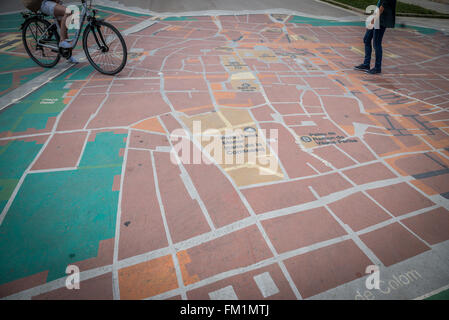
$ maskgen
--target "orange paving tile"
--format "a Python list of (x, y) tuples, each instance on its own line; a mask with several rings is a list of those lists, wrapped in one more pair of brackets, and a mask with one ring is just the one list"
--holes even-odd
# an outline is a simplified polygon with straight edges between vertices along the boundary
[(177, 288), (178, 286), (176, 274), (171, 254), (169, 255), (121, 269), (118, 271), (120, 294), (121, 299), (130, 300), (142, 299), (157, 295)]
[(164, 128), (162, 126), (157, 118), (151, 118), (140, 122), (132, 127), (132, 128), (139, 129), (147, 131), (154, 132), (166, 133)]

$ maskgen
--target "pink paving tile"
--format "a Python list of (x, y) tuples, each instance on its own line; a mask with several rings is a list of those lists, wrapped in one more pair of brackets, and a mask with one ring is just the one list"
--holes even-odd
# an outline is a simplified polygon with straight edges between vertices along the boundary
[(178, 133), (176, 134), (180, 134), (180, 130), (184, 131), (182, 135), (187, 135), (187, 134), (179, 122), (174, 118), (172, 114), (165, 114), (160, 117), (161, 121), (162, 119), (163, 124), (166, 128), (168, 133), (170, 134), (174, 132), (175, 131)]
[[(265, 91), (268, 98), (271, 102), (290, 102), (294, 103), (299, 101), (301, 96), (301, 91), (297, 89), (295, 85), (289, 85), (281, 84), (283, 85), (274, 84), (270, 86), (264, 86)], [(300, 113), (299, 111), (296, 113)]]
[(205, 217), (196, 199), (192, 199), (186, 189), (186, 187), (181, 179), (181, 173), (177, 165), (172, 164), (169, 153), (165, 153), (155, 152), (154, 154), (161, 198), (162, 200), (169, 230), (174, 243), (188, 239), (203, 233), (211, 231), (208, 225)]
[(213, 105), (212, 100), (208, 92), (193, 92), (189, 93), (185, 92), (168, 92), (167, 96), (173, 106), (177, 111), (184, 112), (190, 115), (195, 114), (209, 112), (214, 109)]
[(112, 280), (112, 273), (108, 273), (103, 275), (86, 280), (80, 282), (80, 288), (78, 289), (69, 290), (64, 286), (61, 288), (44, 293), (33, 297), (32, 300), (112, 300), (113, 296), (112, 287), (113, 289)]
[(0, 285), (0, 298), (4, 298), (13, 294), (41, 285), (45, 284), (48, 274), (48, 270), (46, 271), (40, 272), (30, 276), (22, 278), (6, 283)]
[(170, 146), (168, 139), (165, 135), (161, 135), (138, 131), (132, 130), (130, 137), (130, 142), (129, 146), (132, 148), (138, 148), (154, 150), (159, 146), (162, 147), (166, 147)]
[(449, 239), (449, 211), (443, 208), (438, 208), (428, 212), (412, 217), (402, 220), (402, 222), (416, 234), (421, 238), (431, 245), (445, 241)]
[(293, 114), (302, 113), (304, 112), (302, 108), (299, 103), (283, 103), (281, 104), (277, 103), (273, 103), (273, 107), (281, 114)]
[[(196, 164), (191, 162), (184, 165), (191, 178), (193, 183), (207, 210), (213, 222), (216, 227), (221, 227), (249, 216), (249, 213), (235, 189), (230, 180), (226, 178), (217, 166), (213, 164), (204, 164), (206, 163)], [(201, 153), (196, 146), (192, 146), (192, 154), (195, 152)]]
[(374, 225), (391, 218), (387, 213), (362, 193), (359, 192), (329, 204), (329, 208), (335, 213), (342, 222), (348, 225), (352, 230), (357, 231), (361, 230), (372, 225)]
[(57, 131), (75, 130), (84, 128), (92, 114), (94, 114), (99, 107), (107, 95), (102, 94), (97, 95), (81, 95), (77, 96), (67, 108), (62, 115), (58, 123)]
[[(274, 264), (269, 266), (258, 269), (234, 276), (213, 283), (187, 292), (187, 297), (191, 300), (206, 300), (210, 299), (209, 293), (219, 290), (226, 287), (231, 286), (239, 299), (242, 300), (262, 300), (267, 299), (272, 300), (276, 300), (280, 299), (285, 300), (292, 300), (296, 298), (288, 282), (285, 278), (280, 268), (277, 264)], [(278, 290), (278, 292), (266, 297), (264, 297), (254, 278), (265, 273), (269, 274)]]
[[(401, 157), (394, 160), (394, 164), (400, 169), (404, 171), (408, 175), (415, 175), (427, 172), (434, 171), (442, 170), (445, 168), (438, 163), (438, 162), (442, 163), (441, 159), (435, 157), (435, 154), (427, 154), (430, 156), (426, 156), (426, 154), (412, 154), (414, 155), (409, 155), (405, 157)], [(431, 159), (432, 156), (437, 161)]]
[(153, 167), (151, 159), (151, 155), (149, 151), (129, 150), (123, 185), (121, 208), (120, 234), (119, 249), (119, 259), (123, 259), (147, 252), (162, 248), (168, 245), (160, 209), (159, 202), (157, 198), (153, 174)]
[(302, 151), (292, 135), (285, 127), (277, 123), (262, 123), (260, 127), (270, 133), (270, 130), (277, 130), (278, 136), (278, 155), (281, 162), (289, 177), (292, 178), (316, 175), (317, 173), (314, 169), (318, 170), (320, 172), (330, 171), (331, 169), (321, 162), (304, 151)]
[(309, 187), (311, 187), (321, 198), (335, 192), (341, 191), (352, 186), (337, 173), (333, 173), (313, 178), (302, 180), (280, 183), (264, 186), (245, 189), (242, 191), (255, 212), (258, 214), (293, 206), (317, 200)]
[(307, 179), (302, 182), (313, 188), (316, 193), (321, 197), (323, 197), (352, 187), (352, 185), (338, 173), (333, 173), (329, 174)]
[(109, 92), (116, 93), (124, 93), (128, 94), (130, 92), (159, 92), (160, 88), (160, 79), (144, 79), (122, 80), (118, 79), (113, 81), (114, 82)]
[[(208, 89), (207, 84), (202, 76), (198, 76), (194, 75), (190, 76), (186, 75), (184, 79), (182, 76), (171, 76), (165, 77), (165, 84), (164, 89), (168, 91), (186, 91), (193, 90), (197, 91), (198, 90), (207, 91)], [(170, 68), (174, 67), (167, 62), (166, 65), (170, 65)]]
[(368, 183), (372, 182), (396, 178), (398, 177), (389, 169), (385, 165), (380, 163), (373, 164), (362, 166), (356, 168), (350, 169), (343, 171), (344, 174), (356, 184), (359, 185)]
[(280, 253), (308, 246), (313, 244), (342, 236), (346, 234), (344, 230), (325, 208), (321, 207), (288, 215), (267, 220), (264, 220), (262, 224), (276, 249)]
[(284, 261), (285, 265), (300, 293), (303, 298), (307, 298), (328, 290), (361, 277), (365, 274), (366, 266), (374, 264), (370, 260), (357, 246), (352, 240), (347, 240), (341, 242), (293, 257)]
[(269, 107), (266, 105), (263, 106), (251, 109), (251, 112), (256, 120), (259, 121), (272, 121), (273, 119), (271, 115), (271, 114), (275, 112)]
[(444, 173), (446, 174), (441, 174), (436, 176), (420, 179), (418, 180), (420, 184), (423, 184), (429, 187), (437, 193), (441, 194), (449, 192), (449, 172)]
[(94, 119), (90, 122), (88, 128), (116, 127), (117, 126), (128, 126), (137, 122), (143, 119), (152, 117), (163, 113), (170, 112), (170, 108), (163, 100), (160, 93), (132, 93), (124, 95), (113, 95), (109, 96)]
[(417, 255), (430, 249), (427, 245), (417, 238), (398, 223), (394, 223), (387, 226), (359, 236), (361, 240), (365, 243), (382, 262), (386, 267), (397, 263)]
[(52, 138), (31, 169), (34, 170), (55, 169), (59, 168), (76, 167), (86, 140), (87, 132), (74, 132), (72, 133), (56, 133)]
[(323, 104), (327, 112), (332, 119), (340, 125), (347, 126), (353, 126), (353, 122), (364, 124), (372, 125), (376, 124), (366, 115), (360, 112), (360, 108), (356, 99), (352, 98), (342, 97), (327, 97), (322, 97)]
[[(194, 277), (198, 280), (205, 279), (218, 274), (235, 269), (248, 266), (272, 257), (272, 254), (257, 227), (253, 225), (244, 229), (239, 230), (232, 233), (199, 245), (178, 253), (178, 258), (180, 259), (184, 282), (188, 281), (186, 276)], [(186, 262), (184, 266), (182, 260)]]
[(364, 135), (364, 139), (367, 144), (376, 152), (376, 154), (380, 155), (396, 151), (400, 149), (400, 146), (397, 144), (395, 142), (391, 137), (380, 135), (370, 134), (368, 133)]
[(359, 140), (361, 139), (353, 139), (357, 141), (356, 143), (347, 143), (339, 144), (338, 147), (340, 149), (348, 154), (357, 161), (361, 163), (376, 160), (375, 156), (371, 153), (371, 151), (364, 145), (365, 144)]
[(305, 106), (320, 106), (322, 105), (318, 96), (312, 91), (309, 90), (305, 92), (302, 98), (303, 104)]
[(315, 154), (320, 157), (329, 162), (334, 166), (339, 169), (347, 167), (355, 164), (356, 163), (334, 146), (332, 145), (330, 146), (326, 146), (315, 149), (314, 150), (314, 154)]
[(241, 191), (247, 199), (256, 214), (263, 213), (309, 202), (316, 200), (315, 196), (313, 194), (308, 188), (306, 184), (288, 182), (290, 183), (280, 183), (264, 186), (245, 189)]
[(371, 196), (382, 206), (395, 216), (398, 216), (434, 205), (432, 201), (422, 195), (412, 187), (405, 183), (401, 183), (399, 184), (391, 185), (380, 188), (368, 190), (367, 193)]

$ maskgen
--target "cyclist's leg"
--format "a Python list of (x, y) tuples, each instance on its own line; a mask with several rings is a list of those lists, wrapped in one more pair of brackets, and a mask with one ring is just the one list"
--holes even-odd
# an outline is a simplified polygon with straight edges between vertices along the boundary
[(68, 37), (68, 32), (66, 22), (70, 15), (71, 15), (71, 11), (64, 6), (59, 4), (55, 4), (54, 9), (54, 15), (58, 20), (60, 23), (61, 34), (60, 35), (61, 42), (65, 41)]

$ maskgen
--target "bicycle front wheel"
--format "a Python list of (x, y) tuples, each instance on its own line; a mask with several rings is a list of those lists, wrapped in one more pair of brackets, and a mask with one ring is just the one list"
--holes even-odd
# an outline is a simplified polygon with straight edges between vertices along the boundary
[(85, 29), (83, 36), (83, 48), (88, 60), (95, 69), (104, 74), (111, 75), (117, 74), (125, 67), (127, 60), (127, 49), (125, 41), (119, 31), (112, 25), (104, 21), (95, 21)]

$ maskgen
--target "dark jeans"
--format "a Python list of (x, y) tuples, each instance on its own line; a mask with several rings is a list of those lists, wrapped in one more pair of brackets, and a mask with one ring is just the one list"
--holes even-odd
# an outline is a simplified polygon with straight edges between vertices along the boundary
[(381, 26), (380, 29), (367, 29), (366, 33), (364, 37), (365, 50), (365, 54), (364, 65), (370, 65), (372, 50), (372, 41), (374, 46), (376, 58), (374, 69), (381, 71), (382, 55), (382, 41), (386, 28)]

